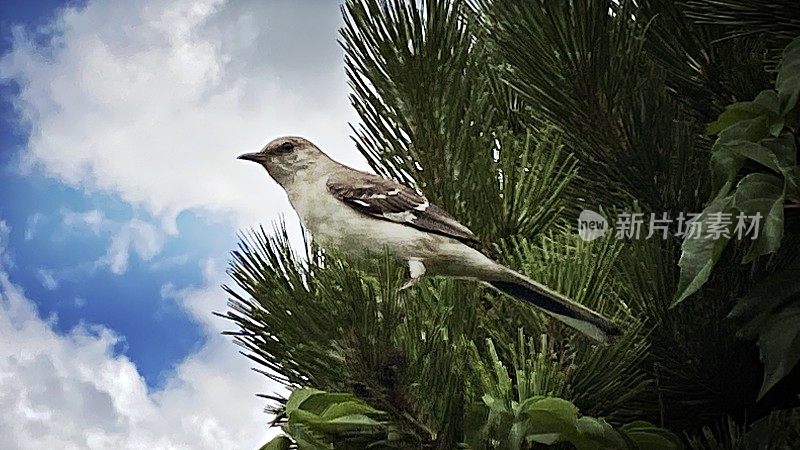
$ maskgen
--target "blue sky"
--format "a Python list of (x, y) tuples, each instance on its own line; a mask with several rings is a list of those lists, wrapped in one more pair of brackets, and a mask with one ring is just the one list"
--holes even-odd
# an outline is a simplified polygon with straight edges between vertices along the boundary
[(364, 167), (349, 142), (348, 123), (357, 120), (348, 102), (341, 50), (336, 43), (340, 16), (336, 2), (188, 1), (151, 0), (136, 2), (87, 0), (75, 1), (5, 2), (0, 14), (0, 314), (0, 391), (16, 393), (0, 399), (0, 448), (47, 448), (55, 443), (64, 448), (245, 448), (266, 437), (262, 402), (253, 395), (275, 388), (249, 369), (249, 363), (221, 333), (228, 325), (210, 314), (225, 309), (225, 294), (221, 291), (228, 252), (236, 245), (236, 231), (284, 216), (293, 229), (298, 225), (282, 191), (258, 169), (235, 160), (235, 155), (256, 149), (271, 138), (287, 134), (307, 136), (340, 161)]

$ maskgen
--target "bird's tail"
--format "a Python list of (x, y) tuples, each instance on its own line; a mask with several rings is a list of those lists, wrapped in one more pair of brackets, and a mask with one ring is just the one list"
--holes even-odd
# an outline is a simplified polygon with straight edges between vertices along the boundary
[(606, 342), (610, 338), (621, 334), (621, 330), (607, 319), (598, 313), (577, 303), (558, 293), (518, 273), (506, 268), (501, 279), (485, 280), (486, 283), (501, 292), (531, 304), (541, 309), (548, 314), (575, 329), (600, 342)]

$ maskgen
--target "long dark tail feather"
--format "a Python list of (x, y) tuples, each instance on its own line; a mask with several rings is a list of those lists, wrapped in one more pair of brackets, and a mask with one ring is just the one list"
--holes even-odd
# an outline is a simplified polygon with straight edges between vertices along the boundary
[(605, 342), (611, 338), (621, 334), (621, 330), (611, 322), (596, 312), (570, 300), (564, 296), (553, 291), (516, 273), (512, 273), (514, 280), (501, 280), (485, 281), (491, 286), (499, 291), (540, 308), (546, 313), (598, 341)]

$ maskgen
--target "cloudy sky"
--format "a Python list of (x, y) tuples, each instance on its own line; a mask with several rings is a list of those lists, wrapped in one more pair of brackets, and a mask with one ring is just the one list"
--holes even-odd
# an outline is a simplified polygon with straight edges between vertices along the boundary
[(268, 437), (263, 401), (254, 395), (274, 389), (220, 332), (231, 326), (210, 313), (225, 310), (224, 271), (238, 230), (277, 219), (283, 214), (293, 228), (297, 222), (282, 192), (258, 168), (234, 158), (239, 154), (259, 149), (268, 139), (287, 134), (306, 136), (343, 162), (365, 167), (350, 143), (348, 123), (357, 121), (348, 101), (341, 51), (336, 41), (340, 18), (339, 5), (334, 1), (160, 0), (17, 1), (0, 8), (0, 448), (254, 449)]

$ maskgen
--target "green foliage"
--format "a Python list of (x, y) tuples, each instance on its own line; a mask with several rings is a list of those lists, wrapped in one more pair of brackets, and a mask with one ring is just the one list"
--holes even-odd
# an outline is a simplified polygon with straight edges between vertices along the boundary
[[(293, 392), (289, 399), (265, 395), (284, 433), (265, 448), (542, 448), (676, 448), (676, 435), (695, 448), (779, 448), (796, 436), (797, 414), (774, 411), (797, 406), (800, 338), (796, 276), (800, 235), (797, 155), (799, 42), (793, 2), (614, 0), (546, 1), (479, 0), (457, 1), (350, 0), (344, 3), (341, 39), (353, 105), (361, 120), (352, 128), (355, 145), (376, 172), (417, 188), (476, 232), (490, 256), (600, 312), (624, 327), (623, 337), (600, 347), (524, 304), (465, 280), (429, 279), (401, 292), (405, 268), (382, 252), (354, 262), (291, 240), (282, 226), (245, 233), (232, 261), (229, 318), (239, 330), (230, 333), (261, 372)], [(583, 208), (605, 212), (702, 213), (696, 224), (702, 236), (719, 213), (762, 214), (760, 236), (757, 240), (656, 238), (620, 241), (611, 235), (586, 243), (575, 234), (574, 220)]]
[[(284, 412), (288, 419), (283, 428), (300, 448), (318, 450), (334, 448), (348, 449), (373, 448), (406, 448), (411, 445), (403, 434), (393, 429), (392, 425), (382, 420), (387, 414), (373, 408), (363, 401), (350, 394), (333, 393), (307, 388), (295, 390), (287, 400)], [(278, 436), (264, 446), (266, 450), (288, 448), (291, 441), (287, 436)]]
[(800, 260), (780, 272), (762, 281), (740, 299), (729, 315), (742, 325), (741, 333), (748, 338), (757, 339), (765, 369), (764, 381), (758, 395), (760, 398), (785, 376), (790, 372), (800, 359), (800, 305), (800, 280), (797, 275), (800, 270)]
[(749, 426), (741, 426), (728, 417), (722, 425), (715, 428), (705, 426), (700, 434), (689, 439), (689, 447), (696, 450), (740, 450), (763, 449), (790, 449), (795, 447), (800, 437), (800, 410), (796, 409), (775, 411), (767, 416), (755, 421)]
[[(800, 82), (800, 36), (790, 43), (779, 66), (776, 90), (762, 91), (753, 102), (736, 103), (728, 107), (717, 120), (708, 126), (708, 133), (719, 135), (712, 149), (711, 163), (712, 183), (711, 200), (696, 221), (701, 236), (685, 238), (681, 263), (681, 279), (674, 303), (679, 303), (700, 289), (706, 282), (733, 232), (733, 224), (725, 224), (725, 237), (709, 232), (709, 228), (721, 225), (720, 214), (740, 213), (763, 221), (759, 233), (741, 261), (748, 264), (760, 256), (776, 252), (780, 245), (784, 229), (784, 203), (787, 197), (797, 200), (800, 194), (795, 140)], [(762, 171), (768, 169), (768, 173), (756, 172), (747, 174), (734, 183), (748, 159), (759, 164)]]
[(482, 361), (478, 349), (473, 345), (472, 365), (476, 372), (483, 391), (482, 402), (472, 405), (468, 410), (466, 421), (470, 425), (465, 440), (473, 449), (500, 448), (520, 449), (533, 443), (550, 445), (569, 441), (576, 449), (669, 449), (682, 448), (679, 439), (668, 431), (643, 421), (631, 422), (616, 429), (603, 419), (579, 415), (578, 410), (571, 402), (554, 396), (563, 394), (568, 388), (566, 379), (555, 363), (548, 361), (547, 340), (543, 335), (540, 350), (535, 349), (532, 340), (526, 344), (520, 331), (517, 353), (512, 360), (516, 383), (500, 359), (491, 340), (487, 341), (489, 361)]
[(291, 439), (285, 436), (277, 436), (261, 447), (260, 450), (290, 450), (292, 443)]
[[(515, 384), (500, 360), (491, 340), (486, 340), (490, 360), (484, 363), (476, 346), (472, 345), (472, 365), (484, 393), (480, 402), (467, 407), (464, 420), (466, 424), (465, 444), (474, 449), (501, 448), (519, 449), (528, 444), (537, 443), (550, 445), (567, 441), (579, 449), (670, 449), (681, 448), (681, 442), (670, 432), (643, 421), (627, 423), (616, 429), (603, 419), (580, 415), (577, 409), (571, 402), (551, 395), (564, 389), (566, 380), (556, 365), (548, 361), (545, 353), (536, 350), (531, 340), (526, 343), (520, 331), (518, 354), (514, 359)], [(282, 412), (287, 419), (282, 428), (294, 441), (285, 436), (278, 436), (263, 447), (268, 450), (286, 448), (293, 442), (305, 449), (352, 448), (407, 448), (415, 444), (413, 437), (400, 432), (390, 423), (385, 421), (389, 414), (375, 409), (351, 394), (332, 393), (310, 388), (302, 388), (294, 391), (288, 399)], [(543, 335), (541, 344), (543, 349), (547, 347), (547, 340)]]
[[(784, 234), (784, 205), (788, 197), (797, 200), (799, 183), (795, 137), (800, 84), (800, 37), (790, 43), (779, 66), (775, 90), (762, 91), (753, 102), (735, 103), (727, 108), (714, 123), (709, 125), (708, 132), (718, 134), (711, 159), (712, 181), (712, 199), (696, 221), (702, 237), (685, 239), (680, 263), (681, 277), (675, 300), (677, 304), (696, 292), (707, 282), (733, 231), (733, 224), (726, 224), (726, 236), (714, 236), (709, 229), (720, 224), (719, 213), (758, 216), (760, 223), (760, 232), (742, 258), (742, 263), (752, 262), (760, 256), (777, 252)], [(731, 314), (741, 317), (746, 310), (759, 319), (745, 327), (745, 337), (757, 339), (765, 369), (765, 380), (758, 395), (759, 399), (793, 368), (800, 359), (800, 330), (797, 326), (800, 310), (796, 304), (764, 306), (770, 296), (776, 284), (786, 280), (772, 280), (754, 288), (737, 306)], [(766, 172), (752, 172), (741, 177), (734, 187), (733, 183), (748, 160), (759, 163), (758, 169)], [(788, 298), (777, 296), (783, 303)]]

